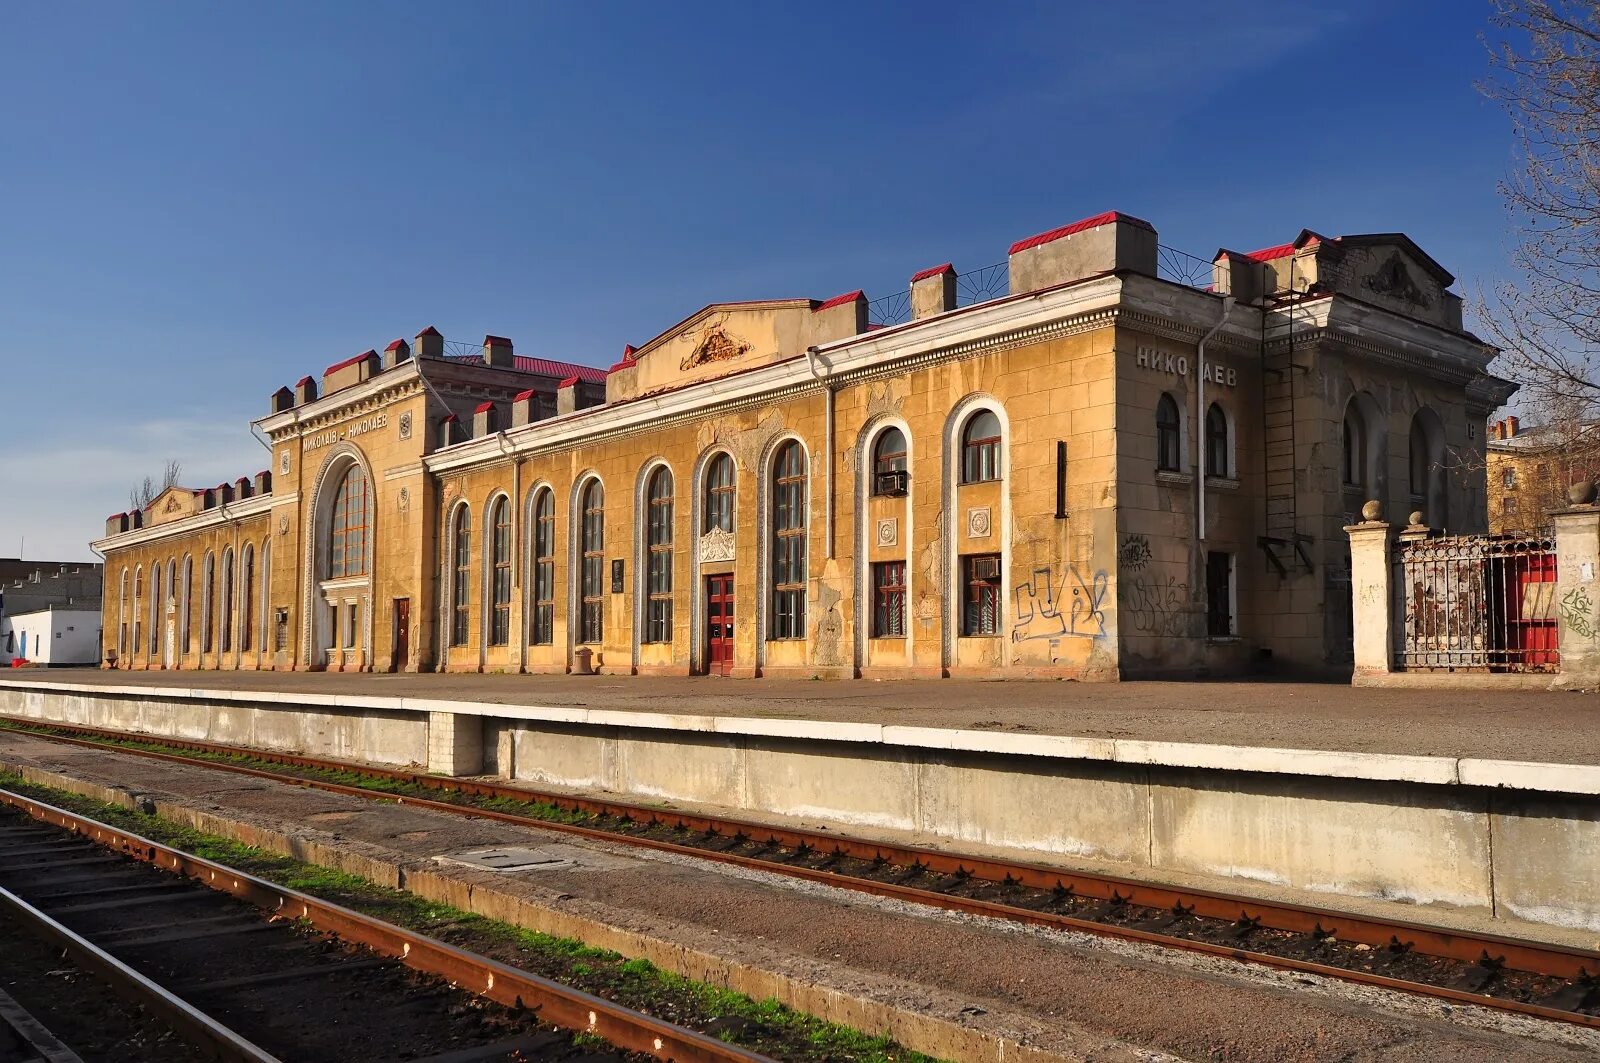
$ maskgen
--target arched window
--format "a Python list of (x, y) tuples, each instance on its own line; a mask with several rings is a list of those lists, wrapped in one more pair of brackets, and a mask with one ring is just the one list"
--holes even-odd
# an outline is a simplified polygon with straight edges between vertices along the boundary
[(451, 646), (465, 646), (468, 641), (470, 596), (470, 515), (467, 505), (460, 505), (455, 512), (453, 536), (454, 566), (452, 587)]
[(502, 495), (494, 505), (489, 522), (491, 539), (490, 548), (492, 609), (490, 619), (490, 645), (503, 646), (509, 644), (511, 588), (512, 582), (510, 500)]
[[(905, 434), (897, 427), (889, 427), (878, 436), (873, 446), (873, 472), (872, 491), (873, 495), (898, 496), (906, 494), (908, 486), (907, 444)], [(998, 436), (998, 420), (994, 428)]]
[(128, 654), (128, 613), (129, 571), (124, 567), (119, 582), (119, 600), (118, 629), (116, 651), (119, 660), (125, 658)]
[(604, 637), (604, 490), (599, 480), (590, 480), (585, 486), (580, 499), (581, 521), (581, 570), (580, 643), (587, 645), (602, 644)]
[(1353, 399), (1348, 406), (1343, 420), (1342, 475), (1346, 487), (1360, 488), (1366, 486), (1367, 445), (1365, 420)]
[(179, 628), (179, 646), (181, 652), (186, 653), (192, 649), (192, 623), (191, 619), (193, 580), (193, 570), (192, 555), (186, 555), (183, 564), (181, 582)]
[(142, 566), (136, 566), (133, 583), (133, 628), (132, 647), (136, 653), (142, 647), (143, 621), (143, 615), (141, 607), (144, 602), (143, 591), (143, 571)]
[(221, 591), (218, 623), (220, 632), (220, 651), (226, 653), (232, 649), (232, 636), (235, 612), (234, 607), (234, 574), (232, 549), (224, 549), (221, 560)]
[(962, 433), (962, 483), (973, 483), (1000, 480), (1002, 435), (999, 418), (992, 410), (980, 409), (967, 422)]
[(204, 653), (212, 651), (214, 626), (213, 610), (215, 582), (215, 568), (214, 555), (209, 552), (205, 556), (203, 566), (202, 595), (200, 611), (201, 633), (201, 648)]
[(1229, 428), (1227, 416), (1218, 404), (1213, 403), (1208, 407), (1205, 423), (1205, 435), (1206, 471), (1208, 476), (1224, 478), (1231, 476), (1232, 458), (1229, 442)]
[[(169, 637), (167, 630), (167, 608), (170, 601), (175, 608), (178, 595), (177, 574), (178, 576), (176, 558), (169, 558), (166, 567), (164, 589), (165, 594), (160, 603), (161, 637), (164, 659), (168, 650), (167, 643), (176, 641), (176, 618), (174, 622), (174, 629)], [(176, 657), (176, 644), (169, 648)]]
[(242, 550), (240, 568), (240, 650), (247, 652), (253, 648), (255, 604), (255, 557), (253, 544), (246, 544)]
[(807, 476), (805, 452), (797, 441), (791, 440), (782, 445), (776, 455), (772, 471), (773, 531), (771, 639), (799, 639), (805, 636)]
[(263, 541), (260, 552), (260, 600), (258, 608), (260, 616), (260, 645), (262, 650), (269, 649), (268, 605), (270, 600), (271, 576), (271, 543), (269, 539)]
[(151, 567), (151, 593), (149, 599), (149, 612), (148, 653), (152, 662), (159, 657), (160, 651), (161, 602), (163, 594), (162, 565), (157, 561)]
[(334, 498), (329, 555), (330, 561), (329, 578), (334, 579), (367, 575), (367, 541), (370, 511), (370, 495), (368, 478), (360, 465), (351, 465), (337, 489)]
[(1176, 402), (1170, 394), (1163, 393), (1157, 402), (1156, 416), (1157, 470), (1179, 472), (1181, 459), (1181, 426), (1179, 410)]
[(706, 476), (705, 518), (703, 531), (708, 532), (716, 530), (732, 533), (735, 513), (735, 485), (733, 460), (728, 453), (719, 453), (711, 459)]
[(543, 487), (536, 496), (533, 509), (534, 539), (534, 599), (530, 637), (531, 644), (548, 645), (553, 641), (555, 538), (555, 511), (553, 490)]
[(673, 478), (669, 469), (661, 466), (651, 474), (647, 487), (647, 601), (643, 641), (654, 643), (670, 643), (672, 639), (673, 607), (672, 580), (673, 556)]

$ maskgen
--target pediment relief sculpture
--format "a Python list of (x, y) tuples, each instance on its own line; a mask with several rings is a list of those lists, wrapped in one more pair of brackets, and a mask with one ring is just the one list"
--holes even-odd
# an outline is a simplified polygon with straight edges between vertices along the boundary
[(691, 352), (680, 362), (680, 369), (685, 371), (703, 364), (732, 360), (740, 357), (753, 349), (751, 344), (726, 330), (724, 322), (719, 321), (707, 325)]

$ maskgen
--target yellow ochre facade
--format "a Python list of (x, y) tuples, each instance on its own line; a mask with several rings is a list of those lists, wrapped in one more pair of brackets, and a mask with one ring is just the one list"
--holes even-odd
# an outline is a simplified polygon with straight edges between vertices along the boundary
[(1368, 499), (1460, 531), (1484, 528), (1484, 484), (1449, 470), (1483, 467), (1482, 423), (1512, 390), (1485, 370), (1493, 351), (1463, 329), (1452, 277), (1401, 233), (1324, 238), (1308, 231), (1281, 247), (1193, 260), (1161, 245), (1151, 224), (1113, 211), (1016, 242), (1003, 264), (962, 279), (949, 264), (915, 273), (904, 297), (776, 300), (708, 305), (605, 370), (521, 357), (499, 336), (465, 349), (429, 329), (279, 390), (258, 426), (273, 445), (270, 470), (216, 489), (170, 488), (143, 511), (113, 515), (95, 547), (106, 556), (105, 655), (108, 667), (550, 672), (818, 677), (1038, 676), (1097, 680), (1270, 671), (1337, 675), (1350, 665), (1349, 547), (1343, 531)]

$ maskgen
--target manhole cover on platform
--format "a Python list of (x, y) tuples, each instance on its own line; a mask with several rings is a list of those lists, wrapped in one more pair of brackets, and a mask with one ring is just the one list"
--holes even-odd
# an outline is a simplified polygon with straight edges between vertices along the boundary
[(496, 847), (459, 853), (441, 858), (483, 869), (504, 872), (515, 872), (546, 869), (571, 865), (571, 860), (535, 848), (517, 847)]

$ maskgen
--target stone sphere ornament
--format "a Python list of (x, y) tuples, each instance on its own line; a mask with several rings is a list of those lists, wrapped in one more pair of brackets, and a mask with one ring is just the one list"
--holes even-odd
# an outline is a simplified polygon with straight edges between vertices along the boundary
[(1573, 505), (1589, 505), (1595, 503), (1597, 492), (1597, 486), (1595, 480), (1583, 480), (1568, 486), (1568, 501)]
[(1420, 511), (1414, 511), (1409, 514), (1408, 522), (1411, 526), (1415, 527), (1424, 525), (1424, 514)]
[(1383, 508), (1382, 503), (1377, 499), (1367, 501), (1362, 507), (1361, 512), (1363, 520), (1371, 522), (1378, 521), (1382, 519)]

